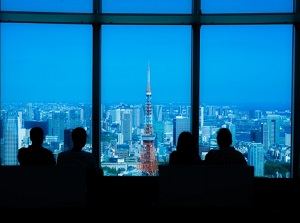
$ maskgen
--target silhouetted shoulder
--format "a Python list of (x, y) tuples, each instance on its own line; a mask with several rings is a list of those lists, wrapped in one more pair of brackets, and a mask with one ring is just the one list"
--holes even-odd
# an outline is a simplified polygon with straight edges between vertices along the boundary
[(232, 165), (247, 166), (247, 163), (242, 153), (234, 149), (236, 148), (233, 147), (229, 147), (231, 148), (221, 149), (218, 150), (216, 149), (211, 150), (206, 154), (205, 159), (205, 164), (210, 165)]
[(97, 167), (95, 158), (93, 154), (85, 151), (66, 151), (58, 154), (57, 161), (57, 165), (82, 165), (87, 167), (91, 169), (98, 169)]
[(176, 161), (177, 157), (177, 151), (173, 151), (170, 153), (169, 160), (169, 164), (173, 165), (174, 164), (179, 163)]
[(192, 154), (182, 151), (172, 151), (169, 157), (169, 164), (172, 165), (201, 165), (202, 163), (203, 162), (198, 154)]
[(23, 165), (25, 164), (27, 159), (26, 156), (26, 150), (29, 148), (23, 147), (19, 149), (18, 152), (17, 156), (18, 162), (21, 164), (19, 165)]
[(18, 150), (17, 158), (20, 165), (56, 165), (56, 161), (54, 155), (50, 150), (43, 147), (34, 148), (33, 146), (28, 146), (30, 147), (23, 147)]
[(209, 151), (208, 152), (205, 156), (205, 160), (204, 158), (205, 164), (215, 163), (216, 162), (216, 158), (218, 155), (219, 151), (215, 149), (213, 149)]

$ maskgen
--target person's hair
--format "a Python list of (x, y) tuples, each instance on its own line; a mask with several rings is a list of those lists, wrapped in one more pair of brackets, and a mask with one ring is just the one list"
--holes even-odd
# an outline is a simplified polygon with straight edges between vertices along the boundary
[(78, 145), (83, 147), (84, 146), (86, 142), (87, 134), (85, 129), (81, 127), (76, 127), (78, 128), (73, 129), (72, 134), (72, 140), (74, 145)]
[(44, 132), (42, 128), (40, 127), (33, 127), (30, 131), (30, 138), (32, 142), (38, 143), (42, 144), (43, 142), (44, 136)]
[(176, 149), (178, 151), (185, 151), (189, 150), (190, 151), (194, 151), (195, 147), (195, 144), (193, 136), (189, 131), (184, 131), (180, 133), (178, 137)]
[(227, 128), (220, 128), (217, 134), (217, 142), (219, 147), (227, 147), (231, 146), (232, 142), (232, 135), (229, 129)]

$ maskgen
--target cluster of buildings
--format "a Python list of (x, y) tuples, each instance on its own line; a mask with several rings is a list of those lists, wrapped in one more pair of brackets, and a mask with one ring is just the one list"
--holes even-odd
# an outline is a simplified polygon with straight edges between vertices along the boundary
[[(143, 170), (137, 168), (142, 161), (140, 157), (146, 157), (141, 153), (145, 147), (146, 131), (151, 130), (151, 139), (148, 143), (155, 155), (155, 160), (151, 160), (159, 164), (168, 163), (169, 155), (176, 148), (177, 138), (181, 131), (191, 131), (191, 107), (186, 104), (172, 103), (155, 105), (149, 104), (132, 105), (122, 104), (102, 104), (101, 109), (100, 161), (106, 175), (141, 175)], [(291, 115), (290, 111), (241, 110), (237, 107), (208, 105), (202, 105), (199, 109), (199, 152), (203, 160), (208, 150), (217, 148), (216, 133), (220, 127), (226, 127), (231, 130), (233, 137), (233, 144), (237, 150), (242, 152), (250, 165), (255, 166), (255, 175), (265, 177), (289, 177), (289, 170), (278, 172), (278, 168), (266, 171), (266, 163), (289, 164), (291, 151)], [(31, 143), (29, 137), (29, 130), (34, 126), (41, 126), (45, 133), (44, 146), (48, 148), (56, 155), (62, 151), (70, 149), (72, 145), (71, 130), (78, 126), (82, 126), (87, 130), (88, 138), (85, 150), (92, 153), (92, 105), (83, 103), (73, 104), (51, 103), (26, 103), (24, 104), (2, 104), (1, 117), (0, 121), (1, 165), (18, 165), (17, 156), (18, 149)], [(149, 117), (149, 108), (151, 108), (151, 117)]]

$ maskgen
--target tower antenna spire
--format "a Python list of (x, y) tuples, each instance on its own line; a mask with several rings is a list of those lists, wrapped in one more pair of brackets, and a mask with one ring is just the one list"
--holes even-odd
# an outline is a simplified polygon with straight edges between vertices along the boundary
[(150, 81), (150, 63), (148, 59), (148, 63), (147, 76), (147, 92), (145, 93), (150, 94), (151, 94)]

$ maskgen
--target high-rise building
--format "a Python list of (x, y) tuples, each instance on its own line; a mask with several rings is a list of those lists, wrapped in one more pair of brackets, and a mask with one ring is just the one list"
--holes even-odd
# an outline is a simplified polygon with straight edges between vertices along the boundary
[(121, 128), (121, 132), (123, 135), (123, 137), (124, 143), (130, 143), (132, 140), (132, 118), (131, 111), (129, 110), (124, 110), (122, 111)]
[(153, 108), (153, 121), (160, 121), (164, 120), (162, 119), (163, 117), (163, 113), (162, 109), (163, 111), (163, 106), (161, 105), (154, 105)]
[(231, 123), (228, 124), (228, 129), (229, 129), (232, 135), (232, 145), (234, 146), (236, 142), (236, 125)]
[(142, 116), (144, 115), (142, 109), (142, 107), (140, 106), (134, 106), (132, 109), (132, 127), (135, 128), (140, 127), (142, 125), (143, 121), (143, 120)]
[(249, 167), (250, 166), (254, 166), (254, 175), (258, 177), (263, 177), (264, 175), (264, 147), (262, 143), (252, 143), (249, 145), (248, 152), (248, 156), (247, 158)]
[(67, 151), (71, 149), (73, 146), (72, 135), (71, 137), (72, 131), (74, 129), (65, 129), (64, 132), (64, 142), (63, 151)]
[(262, 134), (261, 130), (255, 129), (257, 130), (251, 130), (250, 133), (250, 141), (253, 142), (258, 143), (262, 143)]
[(121, 109), (119, 108), (114, 109), (110, 110), (110, 122), (113, 123), (121, 124)]
[(154, 133), (156, 138), (155, 143), (155, 147), (157, 148), (159, 143), (163, 143), (164, 133), (164, 125), (163, 121), (154, 121), (153, 124)]
[(44, 133), (44, 138), (45, 140), (45, 136), (48, 135), (48, 122), (44, 121), (25, 121), (24, 124), (24, 128), (29, 130), (34, 127), (39, 127), (43, 129)]
[(18, 121), (17, 117), (11, 116), (9, 116), (6, 121), (4, 129), (4, 145), (2, 150), (1, 151), (1, 161), (2, 161), (1, 165), (18, 165), (17, 157), (18, 149), (18, 145)]
[(83, 124), (81, 117), (81, 113), (82, 109), (72, 109), (70, 110), (66, 113), (67, 117), (67, 119), (66, 128), (71, 129), (73, 129), (79, 126), (82, 126), (82, 122)]
[(191, 127), (190, 118), (181, 116), (176, 116), (173, 120), (173, 145), (177, 146), (177, 142), (179, 134), (184, 131), (190, 131), (190, 125)]
[(280, 144), (280, 115), (268, 115), (267, 117), (267, 121), (269, 132), (269, 139), (271, 144)]
[[(93, 127), (92, 126), (92, 106), (90, 105), (84, 105), (83, 108), (83, 126), (87, 126), (89, 128)], [(101, 116), (103, 113), (103, 105), (101, 105)], [(92, 138), (92, 133), (91, 136)]]
[(32, 103), (28, 103), (26, 106), (26, 115), (25, 120), (31, 121), (29, 120), (34, 120), (34, 114), (33, 107)]
[(265, 122), (262, 123), (263, 140), (263, 144), (265, 149), (265, 151), (269, 150), (271, 147), (277, 144), (280, 144), (280, 116), (278, 115), (271, 115), (269, 114), (266, 118)]
[(48, 126), (48, 134), (51, 136), (57, 136), (59, 142), (63, 141), (64, 137), (64, 130), (66, 127), (66, 122), (65, 124), (66, 118), (66, 113), (63, 111), (52, 111), (51, 115), (52, 115), (48, 121), (49, 125)]

